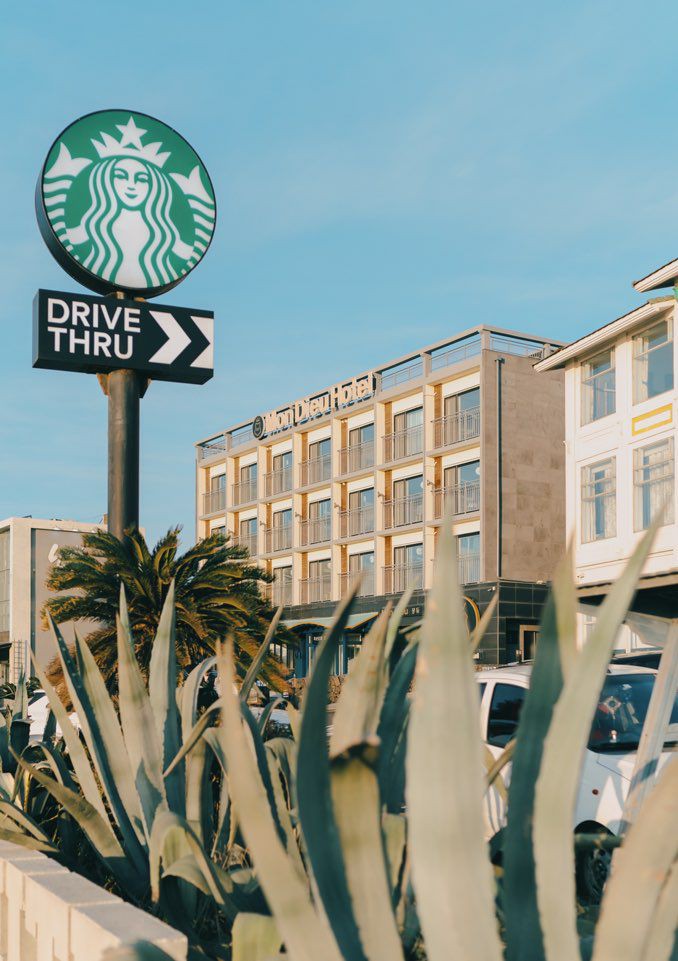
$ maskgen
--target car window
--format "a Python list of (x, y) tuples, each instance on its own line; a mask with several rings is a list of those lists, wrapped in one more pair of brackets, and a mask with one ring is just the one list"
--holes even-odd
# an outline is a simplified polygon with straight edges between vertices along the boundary
[(489, 744), (503, 748), (516, 734), (521, 710), (527, 692), (526, 689), (513, 684), (497, 683), (494, 688), (489, 712), (487, 738)]

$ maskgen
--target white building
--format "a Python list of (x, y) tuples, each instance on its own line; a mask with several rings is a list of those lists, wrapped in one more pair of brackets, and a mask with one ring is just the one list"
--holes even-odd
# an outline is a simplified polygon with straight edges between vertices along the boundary
[[(30, 674), (29, 650), (34, 651), (43, 664), (51, 660), (55, 652), (51, 638), (42, 627), (40, 613), (45, 602), (51, 595), (44, 584), (59, 547), (80, 545), (82, 534), (97, 529), (100, 525), (85, 524), (69, 520), (43, 519), (11, 517), (0, 521), (0, 683), (9, 680), (15, 681), (22, 667)], [(66, 634), (70, 628), (65, 625)]]
[[(568, 537), (574, 540), (576, 573), (580, 599), (600, 600), (621, 572), (651, 519), (664, 506), (664, 519), (647, 562), (633, 609), (674, 618), (678, 611), (678, 510), (675, 476), (677, 378), (674, 333), (676, 297), (672, 295), (652, 300), (590, 333), (539, 362), (536, 371), (565, 370), (566, 435), (566, 513)], [(653, 289), (652, 278), (637, 283), (637, 289)], [(674, 284), (678, 278), (676, 270), (669, 281)], [(628, 640), (621, 646), (633, 646), (633, 639)], [(666, 285), (664, 276), (657, 285)]]

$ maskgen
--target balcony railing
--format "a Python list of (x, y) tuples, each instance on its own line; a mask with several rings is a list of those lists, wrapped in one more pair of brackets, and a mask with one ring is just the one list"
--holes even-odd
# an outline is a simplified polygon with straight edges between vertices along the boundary
[(478, 582), (480, 579), (480, 554), (463, 554), (459, 556), (459, 580), (461, 585)]
[(307, 545), (322, 543), (331, 540), (331, 515), (327, 515), (316, 518), (300, 520), (300, 542), (302, 547)]
[(331, 599), (331, 578), (329, 574), (324, 576), (307, 578), (300, 580), (301, 598), (301, 604), (326, 601)]
[(384, 502), (384, 529), (423, 523), (423, 493), (407, 496)]
[(244, 481), (232, 484), (232, 500), (233, 506), (237, 506), (257, 500), (257, 481), (254, 479)]
[(282, 579), (276, 579), (272, 584), (268, 585), (268, 596), (273, 607), (287, 606), (292, 604), (293, 598), (293, 582), (291, 577), (288, 576)]
[(266, 553), (272, 553), (291, 549), (293, 538), (292, 524), (286, 525), (276, 526), (270, 527), (265, 530), (264, 541)]
[(330, 480), (332, 475), (332, 459), (330, 454), (326, 454), (321, 456), (309, 459), (301, 462), (301, 486), (308, 486)]
[(398, 431), (385, 435), (384, 440), (384, 461), (388, 462), (421, 453), (423, 449), (423, 425), (417, 425), (417, 426)]
[(475, 407), (446, 416), (434, 419), (433, 423), (434, 429), (434, 444), (436, 448), (446, 447), (452, 445), (465, 442), (480, 435), (480, 407)]
[(256, 556), (258, 552), (258, 536), (255, 532), (254, 534), (244, 535), (232, 535), (230, 542), (233, 546), (239, 546), (247, 548), (248, 551), (251, 556)]
[(221, 488), (213, 491), (209, 491), (203, 494), (203, 514), (206, 515), (225, 511), (226, 502), (225, 489)]
[(478, 512), (480, 508), (480, 482), (473, 482), (451, 487), (434, 490), (434, 519), (442, 519), (450, 508), (454, 515), (459, 515)]
[(198, 459), (202, 461), (216, 456), (224, 457), (229, 449), (224, 434), (217, 437), (198, 446)]
[(340, 537), (344, 538), (356, 536), (374, 531), (374, 505), (344, 511), (340, 513)]
[(292, 467), (286, 467), (274, 470), (264, 475), (265, 487), (265, 496), (269, 497), (292, 490)]
[(340, 582), (341, 596), (345, 597), (355, 578), (360, 576), (360, 584), (357, 595), (358, 597), (374, 596), (375, 592), (375, 583), (374, 568), (372, 568), (353, 573), (344, 573), (340, 575)]
[(365, 469), (368, 469), (374, 466), (374, 441), (367, 441), (363, 443), (340, 449), (340, 471), (342, 475)]
[(394, 565), (383, 568), (384, 578), (384, 590), (386, 594), (391, 594), (400, 593), (411, 588), (420, 590), (423, 586), (423, 565)]

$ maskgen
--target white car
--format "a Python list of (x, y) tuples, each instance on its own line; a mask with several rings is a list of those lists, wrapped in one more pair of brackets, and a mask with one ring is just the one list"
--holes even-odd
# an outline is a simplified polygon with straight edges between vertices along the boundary
[[(585, 752), (573, 828), (576, 833), (618, 832), (634, 766), (637, 749), (656, 675), (654, 670), (626, 665), (613, 665), (608, 668)], [(515, 737), (520, 713), (530, 682), (532, 665), (525, 664), (478, 672), (476, 676), (481, 696), (481, 726), (483, 738), (494, 757), (499, 757), (508, 742)], [(609, 855), (597, 850), (578, 856), (577, 877), (580, 893), (590, 900), (599, 900), (609, 867)], [(487, 796), (488, 833), (495, 833), (505, 822), (506, 806), (499, 790), (491, 788)], [(669, 757), (673, 740), (659, 759), (660, 768)], [(669, 723), (678, 724), (678, 697)], [(510, 772), (507, 766), (503, 773), (507, 784)]]

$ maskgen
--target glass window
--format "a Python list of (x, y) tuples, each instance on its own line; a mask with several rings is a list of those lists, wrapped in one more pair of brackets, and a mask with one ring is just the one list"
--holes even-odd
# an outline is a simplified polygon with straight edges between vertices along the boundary
[(309, 568), (309, 578), (314, 579), (329, 579), (331, 574), (331, 563), (330, 559), (310, 561), (308, 566)]
[(273, 456), (273, 471), (279, 471), (291, 469), (292, 465), (292, 451)]
[(225, 490), (225, 474), (221, 474), (216, 476), (212, 476), (210, 479), (210, 489), (212, 493), (213, 493)]
[(459, 557), (459, 580), (461, 584), (465, 584), (478, 582), (480, 578), (480, 533), (472, 533), (458, 536), (457, 540)]
[(496, 683), (493, 691), (488, 720), (487, 742), (494, 746), (503, 747), (516, 736), (521, 710), (527, 693), (526, 689), (512, 684)]
[(673, 438), (668, 438), (634, 450), (634, 531), (647, 529), (658, 511), (665, 505), (664, 524), (672, 524), (674, 519), (674, 483), (675, 475)]
[(445, 397), (444, 402), (444, 412), (445, 416), (450, 416), (459, 413), (478, 409), (480, 405), (480, 388), (474, 388), (463, 392)]
[(423, 496), (423, 475), (416, 475), (413, 477), (395, 481), (393, 487), (394, 499), (399, 499), (409, 497), (419, 497)]
[(353, 448), (362, 444), (374, 442), (374, 424), (372, 423), (349, 430), (349, 447)]
[(281, 527), (290, 528), (292, 525), (292, 509), (286, 509), (272, 513), (272, 526), (276, 528), (283, 528)]
[(420, 427), (423, 423), (423, 407), (419, 407), (399, 413), (394, 416), (394, 431), (395, 433)]
[(582, 544), (616, 536), (616, 480), (615, 459), (609, 459), (583, 467), (581, 473)]
[(239, 530), (240, 538), (250, 538), (256, 536), (257, 530), (257, 517), (252, 518), (240, 521)]
[(349, 573), (352, 575), (363, 572), (373, 572), (374, 568), (374, 552), (366, 552), (362, 553), (349, 555)]
[(250, 483), (255, 483), (257, 479), (257, 464), (255, 463), (240, 468), (240, 482), (245, 484)]
[(674, 384), (673, 359), (672, 320), (663, 320), (635, 337), (633, 341), (633, 383), (634, 403), (638, 403), (672, 389)]
[(582, 424), (586, 424), (611, 414), (615, 412), (616, 400), (614, 350), (607, 350), (599, 354), (582, 364), (581, 373), (581, 416)]
[(349, 508), (351, 511), (359, 509), (368, 509), (373, 507), (374, 503), (374, 488), (368, 488), (358, 491), (349, 492)]
[[(603, 686), (592, 724), (588, 746), (590, 750), (600, 753), (605, 752), (626, 752), (638, 749), (640, 735), (644, 724), (656, 676), (653, 672), (645, 674), (620, 674), (608, 675)], [(674, 701), (670, 722), (671, 726), (678, 724), (678, 695)], [(675, 736), (670, 736), (672, 743)]]
[(421, 567), (423, 564), (423, 544), (414, 544), (412, 545), (398, 546), (394, 548), (394, 565), (397, 567)]
[(331, 516), (331, 499), (323, 499), (325, 500), (314, 501), (309, 504), (309, 518), (313, 520)]
[(327, 438), (322, 440), (309, 444), (309, 460), (314, 460), (330, 456), (331, 452), (331, 438)]

